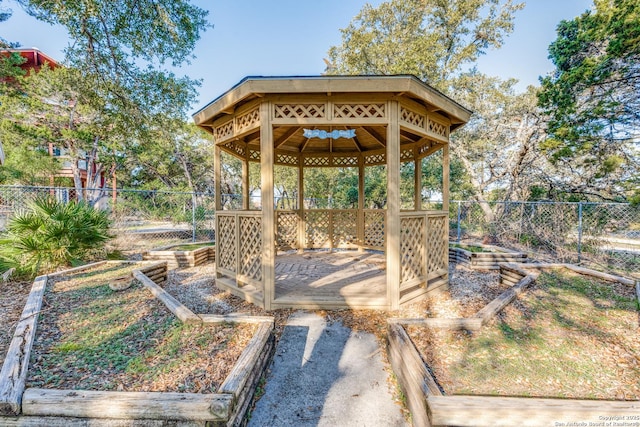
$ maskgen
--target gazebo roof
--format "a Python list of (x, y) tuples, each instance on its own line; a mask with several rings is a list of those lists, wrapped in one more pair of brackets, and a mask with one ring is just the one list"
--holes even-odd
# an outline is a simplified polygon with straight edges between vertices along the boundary
[(250, 101), (268, 94), (320, 94), (331, 95), (335, 94), (378, 93), (391, 93), (404, 96), (423, 105), (431, 111), (440, 113), (451, 120), (451, 131), (469, 121), (471, 111), (412, 75), (367, 75), (362, 76), (249, 76), (244, 78), (240, 82), (195, 113), (193, 117), (196, 124), (203, 127), (212, 124), (216, 119), (232, 113), (239, 107)]
[[(469, 120), (472, 112), (412, 75), (365, 76), (247, 77), (193, 115), (196, 124), (214, 135), (215, 144), (231, 155), (254, 162), (260, 159), (260, 143), (261, 105), (268, 104), (268, 121), (272, 127), (272, 138), (276, 155), (275, 163), (280, 165), (325, 167), (336, 166), (355, 166), (363, 156), (365, 165), (385, 164), (386, 138), (387, 127), (392, 121), (400, 126), (400, 143), (403, 161), (418, 160), (431, 154), (449, 143), (449, 133)], [(399, 105), (395, 118), (391, 118), (391, 103), (397, 101)]]

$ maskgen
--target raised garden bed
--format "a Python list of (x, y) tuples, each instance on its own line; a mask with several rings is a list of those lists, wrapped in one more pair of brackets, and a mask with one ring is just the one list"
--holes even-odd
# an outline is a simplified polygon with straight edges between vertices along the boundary
[[(87, 422), (99, 425), (135, 425), (241, 425), (257, 383), (273, 351), (273, 319), (268, 317), (196, 315), (169, 295), (146, 275), (166, 267), (166, 263), (134, 263), (102, 262), (54, 275), (38, 277), (33, 286), (0, 375), (0, 425), (80, 425)], [(109, 283), (124, 276), (139, 280), (120, 292), (110, 289)], [(47, 309), (37, 319), (44, 298)]]
[(449, 259), (450, 263), (456, 263), (464, 265), (468, 268), (482, 270), (499, 270), (499, 263), (507, 262), (512, 263), (518, 263), (527, 262), (527, 253), (519, 252), (496, 246), (477, 243), (462, 244), (456, 243), (450, 243), (449, 248)]
[[(470, 319), (390, 319), (388, 326), (388, 343), (390, 360), (403, 389), (415, 425), (499, 426), (504, 425), (538, 426), (581, 425), (606, 425), (606, 421), (640, 422), (640, 345), (637, 339), (639, 297), (633, 281), (596, 272), (588, 276), (589, 270), (577, 267), (578, 271), (563, 270), (542, 273), (531, 290), (524, 293), (522, 284), (532, 280), (521, 264), (508, 266), (511, 280), (519, 272), (522, 278), (513, 287), (520, 287), (519, 292), (506, 292)], [(532, 267), (546, 270), (551, 266), (538, 264)], [(617, 282), (602, 282), (603, 277)], [(521, 297), (509, 304), (519, 293)]]
[(171, 245), (145, 252), (142, 255), (144, 260), (166, 261), (169, 269), (192, 267), (203, 264), (208, 262), (215, 261), (215, 249), (213, 240), (205, 242), (198, 242), (190, 244), (177, 244)]

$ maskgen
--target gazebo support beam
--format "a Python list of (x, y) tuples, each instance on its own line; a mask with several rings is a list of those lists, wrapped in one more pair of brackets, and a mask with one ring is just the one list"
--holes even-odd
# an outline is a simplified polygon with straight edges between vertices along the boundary
[(399, 101), (389, 101), (389, 123), (387, 127), (386, 155), (387, 159), (387, 218), (386, 231), (387, 283), (387, 296), (389, 308), (393, 310), (399, 309), (401, 270), (400, 242), (401, 236), (400, 201), (400, 130), (398, 122), (399, 112)]
[(365, 198), (364, 190), (365, 188), (365, 175), (364, 156), (360, 155), (358, 158), (358, 202), (357, 225), (357, 239), (359, 252), (364, 252), (365, 224), (364, 208)]
[(414, 210), (419, 211), (423, 210), (422, 209), (422, 159), (420, 159), (415, 156), (414, 165)]
[(249, 182), (249, 149), (246, 150), (246, 155), (242, 162), (242, 205), (243, 210), (249, 210), (250, 201), (249, 198), (250, 195), (249, 190), (250, 185)]
[[(442, 149), (443, 150), (442, 159), (442, 193), (443, 203), (442, 210), (449, 213), (449, 201), (450, 193), (449, 195), (450, 175), (450, 165), (449, 144), (445, 144)], [(448, 236), (448, 229), (447, 234)]]
[(271, 102), (263, 102), (260, 106), (260, 129), (261, 171), (261, 191), (262, 213), (262, 242), (263, 246), (262, 261), (263, 298), (265, 310), (271, 310), (272, 303), (275, 297), (275, 217), (274, 194), (274, 160), (273, 131), (270, 114)]
[(298, 165), (298, 212), (299, 218), (297, 222), (298, 226), (297, 233), (298, 249), (298, 253), (303, 253), (305, 246), (305, 230), (306, 226), (305, 221), (304, 194), (304, 163), (301, 158)]

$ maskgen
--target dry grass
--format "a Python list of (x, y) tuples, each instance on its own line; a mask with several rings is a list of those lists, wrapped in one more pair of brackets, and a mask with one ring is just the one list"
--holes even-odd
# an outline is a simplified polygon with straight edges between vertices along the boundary
[(563, 270), (557, 272), (541, 274), (533, 288), (504, 310), (494, 322), (474, 335), (461, 332), (434, 331), (416, 327), (407, 328), (412, 339), (435, 374), (440, 385), (448, 394), (474, 394), (598, 399), (640, 400), (640, 342), (638, 338), (639, 315), (632, 288), (621, 284), (613, 284)]
[(206, 393), (216, 392), (255, 331), (255, 325), (183, 325), (147, 290), (138, 283), (125, 291), (113, 291), (108, 287), (109, 281), (131, 272), (137, 265), (112, 264), (81, 273), (50, 279), (45, 294), (29, 371), (28, 387), (98, 390), (145, 391), (172, 391)]

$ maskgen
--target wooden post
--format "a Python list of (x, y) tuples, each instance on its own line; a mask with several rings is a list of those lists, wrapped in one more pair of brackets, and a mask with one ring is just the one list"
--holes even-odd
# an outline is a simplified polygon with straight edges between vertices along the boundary
[(303, 253), (305, 246), (305, 227), (306, 229), (305, 220), (304, 195), (304, 159), (301, 155), (299, 159), (298, 170), (298, 214), (297, 227), (298, 253)]
[(214, 187), (215, 195), (214, 193), (215, 208), (216, 212), (222, 209), (221, 181), (221, 151), (220, 147), (216, 144), (214, 139)]
[(249, 190), (249, 150), (247, 147), (247, 152), (245, 157), (242, 163), (242, 185), (243, 201), (243, 205), (242, 210), (249, 210), (250, 201), (249, 199), (250, 195)]
[[(442, 195), (443, 201), (442, 210), (448, 213), (449, 211), (449, 204), (450, 168), (449, 145), (448, 143), (443, 146), (442, 151)], [(448, 224), (447, 226), (447, 237), (448, 235)]]
[(387, 141), (386, 151), (387, 173), (387, 226), (385, 231), (386, 235), (387, 281), (387, 296), (389, 308), (396, 311), (399, 307), (401, 269), (400, 244), (401, 232), (400, 209), (400, 131), (398, 122), (399, 116), (399, 105), (397, 101), (389, 101), (389, 123), (387, 127)]
[(416, 156), (414, 160), (414, 211), (422, 211), (422, 196), (421, 192), (422, 188), (422, 159)]
[(263, 101), (260, 106), (260, 138), (261, 160), (261, 187), (262, 209), (262, 231), (263, 253), (262, 264), (263, 272), (262, 276), (263, 284), (263, 297), (264, 309), (271, 310), (271, 306), (275, 295), (275, 217), (274, 194), (274, 160), (273, 129), (271, 123), (271, 117), (270, 113), (271, 105), (270, 101)]
[(364, 192), (365, 188), (365, 173), (364, 156), (361, 152), (358, 158), (358, 201), (357, 224), (357, 239), (359, 252), (363, 252), (365, 243), (365, 223), (364, 210), (365, 196)]

